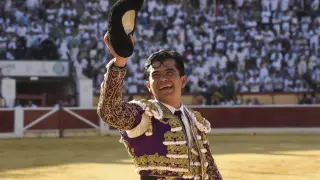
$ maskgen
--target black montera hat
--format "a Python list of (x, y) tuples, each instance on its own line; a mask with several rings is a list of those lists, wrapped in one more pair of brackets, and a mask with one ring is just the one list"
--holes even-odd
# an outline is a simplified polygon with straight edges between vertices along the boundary
[(109, 41), (114, 50), (119, 56), (124, 57), (128, 57), (132, 55), (133, 51), (133, 45), (129, 36), (129, 35), (134, 33), (136, 26), (136, 21), (138, 13), (142, 6), (145, 0), (119, 0), (113, 5), (109, 14), (108, 21), (108, 29)]

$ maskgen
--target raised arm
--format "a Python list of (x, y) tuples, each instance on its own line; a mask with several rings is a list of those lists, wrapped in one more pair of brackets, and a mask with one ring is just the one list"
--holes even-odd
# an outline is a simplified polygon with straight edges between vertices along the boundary
[(100, 96), (97, 112), (101, 119), (111, 126), (123, 130), (130, 130), (137, 126), (140, 123), (143, 112), (143, 109), (139, 106), (135, 104), (124, 102), (122, 102), (122, 91), (124, 83), (124, 78), (127, 72), (126, 63), (127, 59), (120, 57), (115, 53), (110, 45), (108, 39), (107, 34), (105, 38), (105, 43), (108, 45), (109, 49), (115, 58), (107, 64), (107, 71), (104, 76), (104, 80), (101, 85)]

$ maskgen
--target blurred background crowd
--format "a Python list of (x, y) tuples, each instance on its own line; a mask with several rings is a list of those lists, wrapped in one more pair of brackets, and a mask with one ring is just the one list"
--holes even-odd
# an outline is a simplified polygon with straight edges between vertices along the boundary
[[(186, 57), (185, 68), (190, 80), (184, 92), (193, 93), (199, 93), (211, 100), (206, 104), (221, 104), (225, 105), (244, 104), (259, 104), (258, 100), (254, 99), (246, 102), (239, 102), (233, 95), (238, 92), (301, 92), (306, 94), (300, 102), (310, 104), (320, 103), (315, 95), (320, 89), (320, 15), (319, 0), (200, 0), (200, 10), (195, 10), (178, 0), (145, 0), (145, 5), (139, 15), (137, 29), (135, 33), (135, 51), (128, 62), (129, 69), (125, 86), (125, 90), (127, 94), (146, 93), (145, 82), (143, 74), (143, 65), (146, 58), (152, 53), (160, 49), (167, 48), (175, 49)], [(114, 1), (110, 0), (1, 0), (0, 5), (0, 60), (58, 60), (72, 62), (78, 78), (88, 78), (94, 80), (94, 93), (99, 93), (100, 87), (105, 71), (105, 64), (113, 58), (102, 40), (108, 26), (107, 17), (110, 8)]]

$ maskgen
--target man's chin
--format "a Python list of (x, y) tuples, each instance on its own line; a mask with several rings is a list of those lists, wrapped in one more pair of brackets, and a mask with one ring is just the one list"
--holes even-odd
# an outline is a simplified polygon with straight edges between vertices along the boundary
[(158, 95), (159, 99), (164, 100), (166, 100), (172, 98), (174, 96), (174, 92), (166, 91), (162, 92), (161, 91)]
[(166, 90), (161, 90), (163, 91), (160, 90), (159, 94), (162, 95), (168, 95), (166, 96), (171, 95), (175, 94), (174, 93), (174, 89), (170, 89)]

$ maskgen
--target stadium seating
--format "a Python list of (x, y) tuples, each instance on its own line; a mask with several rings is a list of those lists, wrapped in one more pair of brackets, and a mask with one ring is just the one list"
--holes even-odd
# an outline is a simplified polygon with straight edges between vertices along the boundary
[[(225, 103), (230, 102), (235, 103), (233, 99), (235, 93), (280, 92), (315, 92), (319, 90), (320, 84), (320, 20), (319, 5), (313, 1), (302, 3), (296, 0), (288, 1), (275, 0), (271, 1), (266, 0), (254, 1), (232, 0), (226, 1), (200, 0), (199, 10), (195, 10), (178, 0), (147, 0), (139, 16), (137, 30), (135, 34), (135, 53), (130, 57), (128, 74), (125, 88), (127, 93), (145, 93), (143, 74), (143, 62), (152, 52), (164, 48), (173, 48), (186, 57), (186, 70), (190, 79), (185, 92), (205, 94), (211, 96), (217, 93), (222, 94)], [(104, 0), (25, 0), (0, 1), (1, 12), (0, 17), (0, 60), (52, 60), (71, 61), (77, 71), (76, 75), (94, 79), (94, 92), (99, 94), (99, 89), (105, 70), (105, 64), (112, 58), (102, 40), (107, 28), (107, 18), (108, 11), (114, 1)]]

